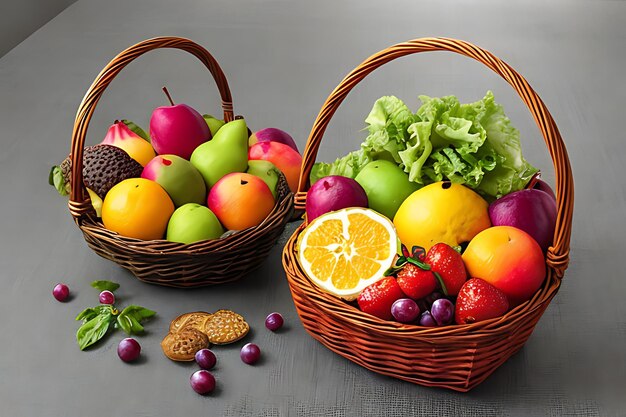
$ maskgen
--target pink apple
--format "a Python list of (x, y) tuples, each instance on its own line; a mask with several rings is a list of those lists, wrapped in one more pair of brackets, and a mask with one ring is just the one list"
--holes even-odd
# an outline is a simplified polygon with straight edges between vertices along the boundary
[(207, 202), (208, 207), (217, 217), (222, 225), (230, 230), (241, 230), (259, 225), (270, 213), (275, 205), (275, 201), (272, 192), (266, 183), (258, 177), (247, 173), (234, 172), (226, 175), (219, 180), (210, 190)]
[(189, 203), (205, 204), (206, 199), (206, 186), (203, 178), (200, 172), (187, 160), (175, 155), (158, 155), (151, 160), (144, 168), (140, 177), (154, 181), (161, 185), (167, 192), (174, 203), (176, 208)]
[(300, 154), (287, 145), (276, 142), (258, 142), (249, 148), (248, 157), (249, 160), (266, 160), (272, 162), (284, 174), (289, 185), (290, 190), (293, 192), (297, 191), (302, 161)]
[(510, 226), (495, 226), (483, 230), (472, 239), (464, 252), (462, 257), (470, 277), (483, 279), (502, 291), (507, 297), (511, 306), (516, 306), (531, 298), (541, 286), (546, 276), (546, 267), (543, 253), (538, 243), (527, 233), (517, 228)]
[(276, 142), (284, 144), (290, 147), (299, 153), (299, 151), (295, 142), (291, 136), (286, 132), (282, 130), (275, 128), (266, 128), (258, 131), (252, 134), (249, 138), (249, 145), (250, 147), (259, 142)]
[(209, 140), (211, 136), (209, 128), (203, 117), (193, 108), (185, 104), (178, 104), (170, 106), (164, 106), (156, 108), (153, 112), (150, 121), (150, 134), (152, 141), (152, 145), (158, 154), (174, 154), (188, 160), (196, 147)]

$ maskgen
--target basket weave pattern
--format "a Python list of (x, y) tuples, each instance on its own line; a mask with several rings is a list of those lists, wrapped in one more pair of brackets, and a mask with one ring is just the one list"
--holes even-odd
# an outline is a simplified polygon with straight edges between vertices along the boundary
[(553, 243), (548, 250), (546, 258), (547, 277), (542, 287), (532, 298), (501, 317), (472, 324), (430, 328), (382, 320), (362, 312), (355, 306), (323, 292), (308, 280), (297, 260), (297, 240), (305, 225), (301, 225), (290, 238), (283, 251), (283, 264), (297, 312), (307, 332), (331, 350), (375, 372), (426, 386), (442, 387), (464, 392), (478, 385), (525, 344), (552, 298), (556, 295), (569, 259), (569, 246), (573, 208), (573, 180), (566, 149), (554, 120), (541, 100), (523, 77), (493, 54), (467, 42), (445, 38), (422, 38), (392, 46), (368, 58), (345, 77), (324, 103), (310, 133), (303, 155), (303, 167), (295, 200), (297, 210), (305, 207), (310, 174), (325, 130), (337, 108), (353, 88), (370, 73), (382, 65), (402, 56), (429, 51), (449, 51), (472, 58), (482, 63), (505, 79), (517, 92), (533, 116), (548, 148), (554, 164), (556, 178), (557, 220)]
[(87, 92), (77, 111), (72, 137), (71, 148), (72, 167), (69, 206), (70, 213), (81, 230), (87, 243), (98, 255), (115, 262), (129, 270), (139, 279), (145, 282), (174, 287), (198, 287), (234, 281), (261, 264), (284, 229), (293, 212), (293, 194), (289, 191), (285, 178), (281, 177), (277, 194), (277, 203), (266, 219), (258, 226), (237, 232), (221, 239), (209, 240), (186, 245), (162, 240), (145, 241), (124, 237), (105, 228), (101, 221), (95, 217), (82, 178), (84, 144), (89, 123), (98, 102), (107, 87), (122, 69), (136, 58), (149, 51), (162, 48), (173, 48), (183, 50), (197, 57), (211, 73), (221, 96), (224, 122), (235, 120), (230, 90), (225, 76), (216, 60), (206, 49), (190, 40), (176, 37), (160, 37), (141, 42), (119, 53), (99, 74)]

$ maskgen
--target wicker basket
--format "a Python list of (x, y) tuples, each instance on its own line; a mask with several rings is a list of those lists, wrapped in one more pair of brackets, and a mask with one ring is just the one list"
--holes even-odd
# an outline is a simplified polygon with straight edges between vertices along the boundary
[(296, 252), (297, 239), (304, 227), (304, 223), (294, 233), (283, 250), (283, 263), (294, 302), (302, 323), (309, 334), (331, 350), (375, 372), (426, 386), (443, 387), (458, 391), (468, 391), (483, 381), (497, 368), (524, 345), (547, 306), (559, 289), (562, 277), (567, 266), (573, 206), (573, 181), (567, 153), (556, 125), (544, 104), (522, 76), (505, 63), (487, 51), (464, 41), (441, 38), (423, 38), (395, 45), (368, 58), (345, 77), (324, 103), (310, 133), (303, 156), (303, 167), (296, 196), (296, 208), (304, 208), (309, 175), (324, 132), (335, 111), (354, 86), (378, 67), (395, 59), (410, 54), (429, 51), (450, 51), (472, 58), (482, 63), (505, 79), (518, 93), (532, 114), (544, 138), (553, 160), (556, 173), (556, 186), (558, 217), (552, 246), (548, 249), (546, 262), (547, 277), (542, 287), (532, 299), (515, 308), (502, 317), (472, 324), (430, 328), (385, 321), (361, 312), (358, 308), (320, 290), (307, 279), (297, 259)]
[(139, 279), (149, 283), (175, 287), (198, 287), (234, 281), (261, 264), (283, 231), (293, 212), (293, 197), (284, 178), (280, 180), (276, 205), (266, 219), (256, 227), (237, 232), (220, 239), (202, 241), (187, 245), (163, 240), (146, 241), (124, 237), (106, 228), (93, 212), (89, 198), (83, 183), (83, 148), (89, 123), (96, 106), (106, 88), (120, 71), (133, 60), (151, 50), (162, 48), (175, 48), (188, 52), (198, 58), (206, 67), (214, 78), (221, 96), (225, 122), (234, 120), (231, 94), (225, 77), (217, 62), (205, 48), (187, 39), (172, 37), (160, 37), (141, 42), (121, 52), (101, 71), (87, 92), (77, 112), (72, 136), (71, 149), (72, 169), (69, 208), (76, 223), (80, 228), (88, 245), (99, 255), (115, 262), (129, 270)]

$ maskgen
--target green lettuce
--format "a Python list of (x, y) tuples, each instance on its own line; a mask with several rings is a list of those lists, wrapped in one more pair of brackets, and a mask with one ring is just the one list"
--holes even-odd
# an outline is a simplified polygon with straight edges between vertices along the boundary
[(373, 160), (384, 159), (395, 162), (408, 174), (410, 181), (423, 185), (438, 181), (447, 180), (466, 185), (486, 197), (491, 199), (522, 189), (537, 171), (522, 156), (519, 134), (504, 113), (503, 107), (495, 102), (492, 92), (488, 91), (483, 99), (473, 103), (461, 104), (455, 96), (436, 98), (420, 96), (422, 104), (414, 115), (398, 97), (386, 96), (376, 101), (366, 121), (369, 134), (359, 149), (331, 163), (315, 163), (311, 173), (311, 183), (327, 175), (341, 175), (354, 178), (365, 165)]

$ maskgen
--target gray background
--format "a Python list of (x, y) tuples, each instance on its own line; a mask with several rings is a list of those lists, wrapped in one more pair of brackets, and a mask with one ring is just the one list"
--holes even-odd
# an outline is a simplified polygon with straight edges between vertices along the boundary
[(2, 0), (0, 3), (0, 57), (2, 56), (67, 7), (77, 0)]
[[(626, 238), (623, 127), (626, 85), (623, 81), (626, 4), (622, 2), (462, 2), (262, 1), (140, 0), (79, 0), (0, 59), (0, 280), (0, 416), (296, 416), (458, 415), (479, 416), (626, 416), (626, 312), (623, 258)], [(67, 155), (75, 110), (95, 75), (121, 49), (156, 34), (188, 36), (209, 49), (220, 62), (232, 87), (236, 113), (245, 115), (252, 129), (271, 126), (288, 130), (302, 148), (323, 100), (347, 72), (369, 55), (393, 43), (422, 36), (449, 36), (467, 39), (495, 53), (523, 74), (540, 94), (554, 115), (568, 148), (576, 183), (576, 206), (571, 245), (571, 263), (561, 289), (524, 348), (480, 386), (466, 394), (426, 388), (376, 375), (330, 352), (307, 335), (298, 320), (280, 262), (281, 247), (296, 225), (291, 223), (279, 243), (258, 270), (238, 283), (189, 292), (145, 285), (124, 270), (90, 252), (67, 210), (66, 201), (47, 185), (48, 169)], [(376, 71), (352, 92), (331, 122), (318, 156), (327, 161), (357, 147), (364, 136), (362, 123), (376, 97), (394, 93), (416, 109), (418, 94), (456, 94), (464, 101), (479, 99), (490, 88), (521, 132), (525, 157), (543, 170), (547, 181), (554, 182), (551, 161), (532, 119), (509, 86), (475, 62), (449, 53), (405, 57)], [(211, 77), (195, 59), (179, 51), (158, 51), (136, 60), (115, 79), (98, 106), (87, 136), (89, 144), (99, 143), (113, 119), (126, 117), (146, 127), (152, 108), (166, 103), (159, 88), (166, 82), (175, 99), (205, 112), (217, 113), (219, 100)], [(163, 356), (159, 344), (171, 319), (184, 311), (230, 308), (243, 314), (254, 329), (245, 341), (218, 349), (217, 391), (207, 398), (196, 395), (187, 384), (194, 365), (173, 363)], [(122, 334), (113, 334), (89, 352), (80, 352), (75, 343), (76, 313), (97, 302), (97, 292), (88, 285), (95, 278), (120, 281), (119, 304), (140, 304), (158, 311), (157, 318), (145, 326), (149, 333), (141, 337), (143, 361), (135, 366), (122, 363), (114, 352)], [(262, 348), (265, 360), (256, 366), (243, 365), (237, 356), (241, 344), (252, 340)], [(288, 326), (276, 335), (263, 328), (264, 315), (275, 310), (283, 312)], [(49, 293), (57, 281), (67, 282), (74, 295), (70, 303), (57, 303)]]

